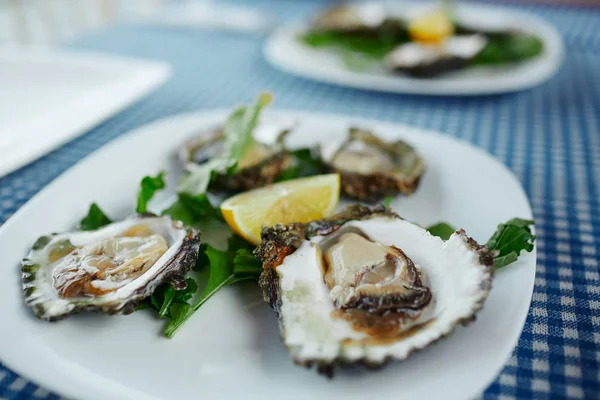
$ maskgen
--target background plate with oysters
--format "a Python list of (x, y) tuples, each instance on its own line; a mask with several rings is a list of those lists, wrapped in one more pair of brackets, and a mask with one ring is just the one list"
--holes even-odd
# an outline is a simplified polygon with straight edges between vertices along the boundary
[(288, 24), (274, 31), (264, 45), (263, 52), (268, 62), (281, 70), (310, 79), (356, 88), (392, 92), (437, 95), (476, 95), (511, 92), (527, 89), (541, 84), (555, 74), (563, 61), (564, 45), (561, 36), (554, 26), (538, 17), (510, 8), (481, 4), (444, 2), (438, 3), (403, 1), (368, 1), (364, 2), (350, 2), (324, 10), (311, 19)]
[(536, 268), (530, 205), (516, 179), (503, 165), (479, 149), (450, 138), (404, 126), (337, 116), (292, 112), (263, 112), (272, 97), (263, 93), (255, 103), (228, 111), (184, 115), (153, 123), (119, 139), (76, 165), (18, 211), (0, 230), (0, 250), (5, 266), (0, 285), (3, 304), (0, 315), (7, 329), (0, 330), (0, 357), (9, 367), (56, 392), (78, 399), (182, 398), (200, 395), (227, 397), (294, 398), (342, 396), (346, 398), (414, 396), (461, 398), (476, 396), (496, 376), (517, 341), (528, 310)]

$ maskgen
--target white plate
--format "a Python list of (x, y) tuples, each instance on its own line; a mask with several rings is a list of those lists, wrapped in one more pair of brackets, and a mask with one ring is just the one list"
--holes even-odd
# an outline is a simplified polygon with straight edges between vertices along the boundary
[[(222, 121), (226, 113), (214, 112), (178, 116), (145, 126), (105, 147), (80, 162), (37, 195), (0, 228), (0, 251), (3, 267), (0, 271), (0, 358), (10, 368), (48, 389), (76, 399), (172, 399), (197, 397), (274, 399), (287, 398), (331, 398), (341, 395), (348, 399), (426, 398), (465, 399), (480, 393), (497, 375), (517, 341), (526, 317), (533, 288), (536, 260), (535, 252), (524, 254), (518, 262), (499, 271), (490, 296), (476, 322), (401, 363), (393, 363), (379, 371), (339, 372), (332, 381), (291, 363), (280, 339), (276, 318), (262, 299), (256, 284), (226, 288), (213, 297), (170, 341), (160, 335), (163, 324), (148, 312), (139, 312), (129, 316), (78, 315), (54, 324), (38, 320), (24, 305), (20, 285), (19, 262), (39, 235), (71, 229), (86, 212), (90, 203), (95, 200), (112, 216), (124, 216), (133, 210), (140, 177), (162, 170), (177, 171), (174, 151), (180, 142), (198, 130)], [(290, 138), (292, 145), (309, 145), (320, 139), (344, 135), (350, 122), (371, 128), (387, 138), (401, 137), (413, 144), (426, 159), (429, 167), (415, 196), (395, 199), (392, 207), (402, 215), (424, 225), (443, 220), (464, 228), (477, 240), (486, 241), (499, 223), (515, 216), (532, 218), (531, 208), (516, 178), (499, 162), (475, 147), (438, 134), (392, 124), (344, 117), (294, 112), (279, 112), (265, 117), (297, 118), (301, 125)], [(176, 178), (177, 172), (171, 172), (170, 183)]]
[(0, 177), (38, 158), (77, 136), (84, 133), (95, 125), (134, 102), (167, 79), (170, 74), (170, 68), (167, 64), (112, 56), (42, 48), (21, 48), (7, 47), (0, 49), (0, 124)]
[[(556, 28), (539, 18), (520, 12), (494, 6), (469, 4), (457, 6), (456, 13), (460, 20), (484, 27), (517, 27), (540, 37), (544, 44), (544, 51), (540, 56), (522, 63), (499, 67), (471, 68), (428, 79), (414, 77), (382, 71), (378, 73), (352, 71), (345, 66), (343, 60), (330, 49), (314, 49), (300, 43), (296, 37), (304, 30), (305, 25), (301, 23), (292, 24), (278, 29), (269, 37), (264, 46), (263, 52), (267, 60), (276, 67), (284, 71), (307, 78), (329, 83), (357, 88), (391, 92), (436, 95), (478, 95), (509, 92), (531, 88), (549, 79), (558, 69), (563, 59), (564, 47), (562, 39)], [(390, 6), (400, 11), (409, 10), (414, 13), (432, 6), (409, 2), (395, 2)]]

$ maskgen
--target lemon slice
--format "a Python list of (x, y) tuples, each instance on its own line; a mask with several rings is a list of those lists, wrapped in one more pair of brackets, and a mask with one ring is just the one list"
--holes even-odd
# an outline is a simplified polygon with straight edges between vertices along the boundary
[(436, 11), (420, 15), (411, 20), (408, 25), (408, 31), (413, 41), (419, 42), (425, 44), (435, 44), (443, 42), (447, 38), (453, 35), (454, 29), (453, 23), (448, 16), (447, 13), (442, 10), (436, 10)]
[(261, 240), (261, 230), (263, 225), (271, 226), (277, 223), (307, 222), (329, 216), (335, 211), (339, 199), (340, 187), (340, 176), (336, 174), (328, 174), (286, 181), (256, 189), (236, 195), (224, 201), (220, 206), (224, 219), (235, 232), (253, 244), (259, 244)]

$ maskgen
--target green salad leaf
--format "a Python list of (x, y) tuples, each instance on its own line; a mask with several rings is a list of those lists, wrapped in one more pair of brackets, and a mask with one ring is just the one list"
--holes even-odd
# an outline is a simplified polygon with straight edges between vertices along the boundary
[(302, 148), (290, 152), (292, 159), (292, 165), (278, 176), (276, 180), (278, 182), (321, 174), (323, 171), (319, 158), (315, 157), (310, 148)]
[(177, 200), (161, 213), (164, 215), (168, 215), (173, 219), (183, 222), (187, 226), (196, 227), (201, 223), (209, 219), (220, 221), (224, 221), (219, 208), (212, 205), (206, 194), (192, 195), (185, 193), (179, 193)]
[(390, 207), (391, 203), (393, 200), (393, 196), (386, 196), (383, 202), (383, 205), (386, 207)]
[(533, 250), (535, 237), (530, 230), (535, 221), (517, 218), (513, 218), (507, 222), (499, 225), (497, 230), (488, 241), (486, 245), (490, 251), (498, 252), (494, 260), (496, 268), (500, 268), (516, 261), (521, 251), (531, 252)]
[[(298, 40), (306, 45), (315, 48), (332, 48), (338, 50), (347, 68), (360, 71), (367, 70), (373, 66), (373, 61), (378, 62), (399, 45), (411, 41), (404, 24), (398, 21), (388, 21), (380, 27), (369, 31), (352, 33), (331, 31), (313, 30), (299, 36)], [(538, 55), (543, 51), (543, 43), (539, 37), (519, 32), (509, 32), (495, 33), (481, 32), (457, 25), (456, 27), (459, 32), (464, 31), (469, 34), (478, 33), (484, 35), (487, 40), (485, 47), (471, 60), (470, 65), (498, 65), (525, 60)], [(452, 16), (454, 7), (451, 2), (447, 2), (443, 7), (448, 14)]]
[(164, 175), (166, 174), (162, 171), (155, 177), (147, 176), (142, 179), (140, 186), (141, 186), (138, 195), (136, 211), (139, 215), (147, 212), (147, 203), (151, 200), (155, 193), (165, 188)]
[(220, 156), (212, 159), (207, 162), (200, 165), (191, 163), (187, 166), (188, 172), (182, 179), (178, 187), (178, 192), (182, 193), (186, 193), (194, 196), (204, 194), (215, 174), (235, 172), (237, 163), (244, 157), (246, 150), (250, 147), (253, 142), (252, 134), (257, 124), (261, 111), (272, 102), (273, 96), (269, 93), (261, 93), (254, 104), (240, 107), (234, 110), (229, 116), (224, 126), (225, 146), (225, 152)]
[(352, 53), (359, 54), (374, 59), (382, 59), (399, 44), (409, 41), (409, 36), (404, 24), (400, 21), (390, 19), (385, 22), (378, 28), (360, 33), (352, 33), (329, 31), (315, 30), (305, 33), (299, 37), (300, 41), (309, 46), (315, 48), (334, 47), (341, 51), (347, 55)]
[(495, 36), (491, 35), (487, 37), (488, 41), (486, 45), (480, 53), (478, 53), (471, 63), (473, 65), (495, 65), (521, 61), (539, 55), (543, 50), (543, 43), (538, 37), (524, 34), (508, 34)]
[[(531, 231), (531, 227), (535, 221), (517, 218), (513, 218), (505, 223), (499, 225), (495, 232), (486, 244), (489, 250), (495, 253), (494, 262), (496, 269), (503, 267), (517, 261), (518, 257), (522, 251), (532, 252), (535, 238)], [(442, 222), (426, 228), (432, 234), (446, 240), (457, 230), (450, 225)]]
[(427, 229), (432, 235), (437, 236), (445, 240), (449, 239), (452, 234), (457, 230), (447, 223), (443, 222), (441, 222), (427, 228)]
[(87, 215), (81, 220), (79, 225), (79, 229), (85, 231), (95, 230), (99, 228), (112, 222), (100, 208), (96, 203), (92, 203), (90, 207)]
[(202, 254), (197, 263), (197, 269), (208, 268), (208, 280), (200, 295), (191, 302), (173, 302), (169, 305), (161, 304), (161, 310), (165, 307), (169, 310), (164, 313), (170, 317), (165, 330), (165, 336), (171, 338), (182, 325), (209, 299), (223, 287), (245, 280), (257, 280), (262, 270), (262, 265), (259, 260), (254, 257), (251, 250), (253, 247), (235, 235), (229, 241), (228, 249), (224, 252), (209, 245), (202, 245)]

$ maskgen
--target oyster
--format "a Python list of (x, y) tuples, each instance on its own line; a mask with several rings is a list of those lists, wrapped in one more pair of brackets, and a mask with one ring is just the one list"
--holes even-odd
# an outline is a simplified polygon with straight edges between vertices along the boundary
[[(253, 135), (254, 141), (246, 151), (243, 159), (238, 162), (235, 173), (231, 174), (226, 173), (218, 175), (209, 188), (223, 190), (236, 192), (248, 190), (266, 185), (274, 182), (277, 176), (290, 166), (290, 157), (284, 146), (284, 140), (289, 130), (280, 129), (280, 126), (263, 124), (258, 126)], [(222, 128), (217, 128), (206, 134), (190, 139), (180, 148), (179, 155), (181, 161), (185, 166), (189, 163), (203, 164), (225, 151), (224, 133)]]
[(386, 20), (386, 11), (382, 5), (365, 3), (366, 4), (343, 5), (330, 8), (318, 16), (313, 23), (313, 28), (317, 30), (333, 32), (358, 33), (363, 33), (380, 27)]
[(488, 40), (483, 36), (479, 34), (469, 35), (453, 36), (438, 44), (425, 44), (416, 42), (412, 42), (400, 45), (386, 56), (385, 62), (388, 68), (395, 71), (405, 72), (412, 76), (423, 77), (432, 77), (444, 73), (464, 68), (477, 54), (483, 50)]
[(330, 171), (339, 173), (341, 177), (341, 192), (349, 197), (370, 202), (374, 202), (380, 200), (386, 196), (395, 195), (399, 193), (412, 194), (416, 189), (424, 170), (424, 161), (411, 146), (400, 140), (393, 142), (385, 142), (368, 131), (356, 128), (351, 128), (347, 140), (340, 142), (329, 142), (320, 146), (320, 156), (323, 163)]
[(320, 372), (332, 373), (334, 364), (361, 363), (378, 366), (390, 360), (401, 360), (452, 332), (457, 325), (471, 322), (489, 294), (494, 273), (493, 255), (485, 247), (479, 245), (462, 230), (457, 231), (446, 242), (382, 207), (373, 209), (355, 204), (336, 216), (306, 224), (277, 225), (262, 230), (262, 243), (254, 253), (264, 262), (260, 283), (265, 298), (279, 317), (281, 334), (294, 362), (306, 366), (317, 365)]
[(25, 301), (39, 319), (58, 320), (76, 312), (96, 310), (112, 314), (127, 314), (134, 311), (139, 301), (152, 294), (159, 284), (170, 281), (176, 289), (186, 288), (185, 275), (195, 264), (199, 250), (199, 232), (184, 228), (181, 223), (172, 221), (169, 217), (139, 217), (111, 224), (94, 231), (82, 231), (44, 236), (37, 240), (29, 254), (22, 262), (22, 278)]

